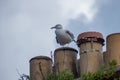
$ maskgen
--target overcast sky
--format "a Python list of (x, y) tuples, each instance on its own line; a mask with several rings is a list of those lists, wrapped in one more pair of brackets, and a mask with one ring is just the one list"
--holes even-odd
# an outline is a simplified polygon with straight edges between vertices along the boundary
[[(56, 44), (54, 30), (49, 29), (58, 23), (63, 25), (65, 29), (67, 29), (74, 33), (76, 39), (79, 34), (83, 32), (90, 31), (96, 31), (101, 32), (106, 40), (106, 36), (112, 33), (120, 32), (120, 0), (0, 0), (0, 79), (3, 80), (18, 80), (19, 76), (16, 70), (17, 68), (22, 75), (22, 73), (29, 74), (29, 60), (33, 57), (40, 55), (50, 56), (50, 52), (59, 47), (61, 47), (60, 46)], [(78, 49), (76, 45), (73, 43), (71, 43), (70, 46), (76, 49)], [(105, 46), (104, 49), (105, 51)]]

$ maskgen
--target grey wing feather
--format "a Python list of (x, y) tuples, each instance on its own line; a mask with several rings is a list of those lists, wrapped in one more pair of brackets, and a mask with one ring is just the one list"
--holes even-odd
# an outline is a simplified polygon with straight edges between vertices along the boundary
[(71, 31), (66, 30), (66, 33), (69, 34), (72, 39), (74, 39), (74, 37), (73, 33), (69, 32)]
[(56, 38), (56, 42), (59, 43), (57, 36)]

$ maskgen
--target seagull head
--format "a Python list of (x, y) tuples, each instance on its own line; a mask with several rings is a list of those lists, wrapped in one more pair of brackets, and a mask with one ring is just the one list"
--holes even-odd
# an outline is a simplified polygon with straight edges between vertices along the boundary
[(50, 28), (52, 29), (62, 29), (62, 25), (60, 24), (58, 24), (53, 27)]

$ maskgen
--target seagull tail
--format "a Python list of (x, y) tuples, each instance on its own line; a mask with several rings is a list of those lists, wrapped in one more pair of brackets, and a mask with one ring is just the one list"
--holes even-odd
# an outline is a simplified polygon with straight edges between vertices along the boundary
[(73, 39), (72, 41), (76, 43), (78, 42)]
[(77, 45), (78, 45), (77, 41), (76, 41), (73, 39), (72, 41)]

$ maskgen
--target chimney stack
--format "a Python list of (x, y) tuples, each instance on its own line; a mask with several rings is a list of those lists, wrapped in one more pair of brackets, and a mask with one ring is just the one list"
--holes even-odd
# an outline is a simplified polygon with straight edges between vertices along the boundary
[(103, 62), (103, 61), (102, 46), (104, 45), (104, 41), (103, 36), (101, 33), (97, 32), (86, 32), (79, 34), (77, 39), (77, 43), (80, 50), (79, 53), (80, 51), (80, 60), (79, 62), (80, 68), (79, 72), (81, 76), (82, 75), (89, 72), (93, 72), (93, 73), (98, 71), (100, 67), (100, 66)]
[(52, 62), (51, 58), (44, 56), (36, 56), (38, 57), (33, 57), (30, 61), (30, 80), (46, 80), (48, 76), (52, 71)]

